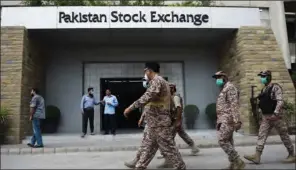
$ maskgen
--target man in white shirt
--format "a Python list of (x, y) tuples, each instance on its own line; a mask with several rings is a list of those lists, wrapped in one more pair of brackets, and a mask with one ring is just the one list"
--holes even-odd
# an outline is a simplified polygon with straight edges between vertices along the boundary
[(106, 136), (111, 130), (111, 132), (114, 136), (116, 132), (116, 120), (115, 109), (118, 105), (118, 101), (116, 97), (117, 96), (112, 95), (110, 89), (107, 89), (106, 91), (106, 95), (103, 99), (102, 103), (105, 105), (104, 111), (104, 115), (105, 131)]

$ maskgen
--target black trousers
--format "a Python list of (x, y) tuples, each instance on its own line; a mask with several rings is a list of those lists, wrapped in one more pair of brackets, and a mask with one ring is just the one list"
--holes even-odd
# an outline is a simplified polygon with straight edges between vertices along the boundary
[(111, 131), (112, 134), (115, 134), (116, 130), (116, 115), (114, 114), (104, 114), (105, 131), (106, 135), (107, 134)]
[(90, 109), (84, 109), (83, 120), (83, 124), (82, 131), (85, 135), (87, 133), (87, 129), (88, 121), (89, 119), (90, 129), (91, 133), (94, 132), (94, 109), (92, 108)]

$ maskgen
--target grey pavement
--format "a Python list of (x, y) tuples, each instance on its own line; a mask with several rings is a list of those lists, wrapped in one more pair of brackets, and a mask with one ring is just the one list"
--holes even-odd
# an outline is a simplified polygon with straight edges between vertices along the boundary
[[(43, 137), (45, 148), (32, 149), (27, 147), (26, 144), (29, 140), (29, 137), (23, 141), (23, 144), (15, 145), (5, 145), (1, 146), (1, 155), (38, 154), (68, 153), (75, 152), (94, 152), (117, 151), (135, 151), (140, 146), (142, 138), (143, 133), (138, 133), (134, 134), (121, 134), (114, 136), (110, 135), (104, 136), (105, 135), (86, 136), (86, 138), (80, 138), (79, 134), (67, 134), (47, 135)], [(199, 147), (204, 148), (219, 147), (215, 130), (204, 130), (202, 131), (188, 131), (188, 133)], [(257, 138), (256, 136), (249, 136), (243, 135), (239, 133), (235, 133), (234, 138), (236, 146), (245, 146), (252, 145), (256, 144)], [(267, 144), (278, 144), (282, 143), (279, 136), (275, 135), (276, 136), (270, 136), (267, 140)], [(176, 138), (176, 142), (179, 148), (185, 149), (189, 147), (181, 139), (178, 135)], [(291, 139), (295, 142), (295, 136), (291, 135)]]
[[(117, 152), (75, 153), (66, 153), (39, 155), (1, 155), (1, 169), (128, 169), (123, 165), (124, 161), (133, 159), (135, 155), (135, 151), (115, 151)], [(229, 164), (225, 154), (220, 148), (209, 148), (205, 149), (202, 149), (198, 156), (189, 156), (190, 150), (186, 149), (180, 150), (188, 169), (220, 169), (225, 167)], [(287, 151), (283, 145), (269, 145), (265, 147), (262, 158), (262, 164), (258, 165), (255, 165), (246, 161), (246, 169), (295, 169), (295, 164), (284, 164), (280, 161), (287, 157)], [(235, 147), (241, 156), (244, 154), (251, 154), (255, 150), (255, 146), (248, 146), (244, 147)], [(155, 157), (148, 167), (149, 168), (153, 169), (163, 161), (162, 159), (158, 159)]]

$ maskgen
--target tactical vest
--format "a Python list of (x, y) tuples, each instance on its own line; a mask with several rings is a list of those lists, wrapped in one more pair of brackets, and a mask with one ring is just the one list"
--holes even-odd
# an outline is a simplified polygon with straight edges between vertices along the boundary
[(273, 84), (268, 88), (264, 90), (266, 91), (261, 90), (261, 94), (258, 96), (259, 102), (259, 107), (261, 110), (263, 115), (269, 115), (274, 113), (277, 103), (277, 100), (272, 99), (272, 90), (274, 86), (274, 84)]

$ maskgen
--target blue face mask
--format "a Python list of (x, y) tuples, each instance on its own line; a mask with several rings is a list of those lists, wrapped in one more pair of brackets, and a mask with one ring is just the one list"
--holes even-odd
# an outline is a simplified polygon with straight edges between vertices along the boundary
[(267, 82), (267, 78), (265, 77), (261, 77), (261, 79), (260, 79), (262, 84), (266, 84)]
[(224, 82), (223, 79), (216, 79), (216, 85), (220, 87), (223, 86)]

